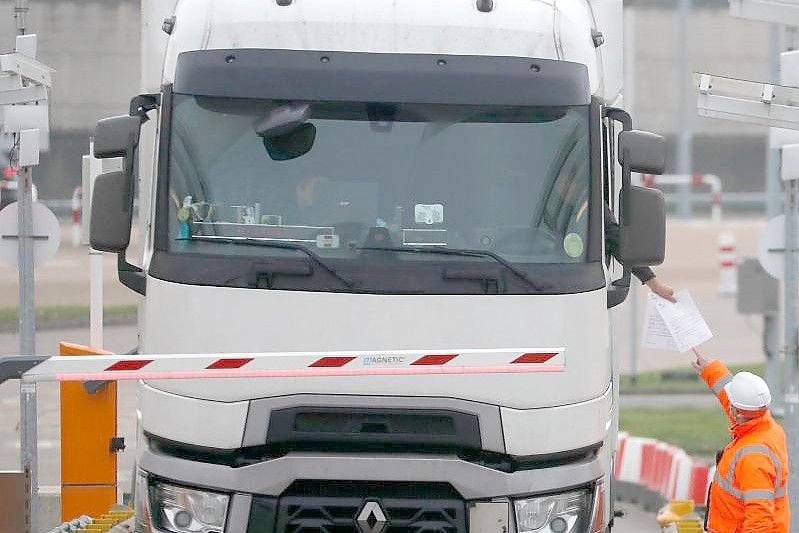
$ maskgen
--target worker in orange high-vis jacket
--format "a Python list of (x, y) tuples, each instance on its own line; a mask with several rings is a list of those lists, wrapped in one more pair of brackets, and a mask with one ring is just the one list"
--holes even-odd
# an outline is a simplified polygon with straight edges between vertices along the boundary
[(706, 528), (711, 533), (788, 533), (790, 512), (787, 490), (788, 476), (788, 456), (785, 432), (770, 414), (771, 395), (766, 383), (759, 377), (748, 372), (739, 372), (734, 377), (720, 360), (708, 360), (695, 348), (696, 359), (694, 366), (708, 386), (717, 396), (732, 424), (732, 440), (720, 454), (714, 479), (709, 492)]

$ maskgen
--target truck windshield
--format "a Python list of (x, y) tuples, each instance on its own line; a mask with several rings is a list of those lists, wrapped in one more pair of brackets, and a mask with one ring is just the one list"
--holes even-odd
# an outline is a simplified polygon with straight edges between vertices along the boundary
[[(316, 134), (308, 151), (292, 159), (276, 156), (264, 140), (263, 125), (291, 102), (174, 95), (169, 127), (168, 167), (168, 187), (162, 187), (159, 246), (173, 259), (188, 258), (234, 258), (240, 275), (220, 276), (213, 284), (258, 287), (242, 262), (270, 260), (272, 287), (319, 290), (388, 290), (395, 266), (412, 279), (412, 268), (438, 268), (437, 283), (447, 284), (440, 270), (458, 264), (477, 268), (471, 284), (482, 275), (512, 279), (529, 292), (558, 282), (537, 283), (539, 265), (550, 267), (544, 277), (552, 278), (553, 265), (576, 265), (588, 262), (591, 176), (589, 141), (589, 107), (502, 107), (451, 105), (308, 102), (303, 124), (312, 124)], [(467, 284), (462, 275), (454, 285)]]

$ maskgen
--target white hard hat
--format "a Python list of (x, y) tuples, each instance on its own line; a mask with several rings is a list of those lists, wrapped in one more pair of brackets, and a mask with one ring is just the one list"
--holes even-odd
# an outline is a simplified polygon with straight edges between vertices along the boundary
[(768, 386), (764, 380), (758, 376), (749, 372), (739, 372), (733, 378), (731, 382), (724, 386), (724, 388), (731, 403), (735, 408), (743, 410), (759, 410), (768, 407), (771, 402), (771, 395)]

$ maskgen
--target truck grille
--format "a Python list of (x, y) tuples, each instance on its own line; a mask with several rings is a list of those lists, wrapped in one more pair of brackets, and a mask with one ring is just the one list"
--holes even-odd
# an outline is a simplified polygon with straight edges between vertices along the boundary
[[(467, 533), (466, 507), (465, 502), (447, 485), (429, 485), (415, 484), (387, 485), (339, 483), (304, 483), (297, 483), (275, 502), (276, 508), (271, 514), (274, 518), (274, 533)], [(385, 524), (376, 524), (375, 519), (361, 512), (368, 502), (377, 502), (386, 519)], [(248, 533), (272, 533), (266, 528), (254, 529), (252, 520)], [(366, 522), (366, 527), (359, 526), (359, 517)], [(259, 505), (256, 497), (254, 508)]]

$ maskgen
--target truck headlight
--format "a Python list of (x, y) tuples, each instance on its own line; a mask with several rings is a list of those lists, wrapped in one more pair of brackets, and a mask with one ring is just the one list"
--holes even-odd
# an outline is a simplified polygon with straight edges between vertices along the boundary
[(153, 521), (156, 528), (175, 533), (223, 533), (225, 526), (230, 498), (228, 495), (186, 488), (156, 481), (150, 485), (150, 499)]
[(513, 500), (517, 529), (518, 533), (583, 533), (588, 530), (592, 509), (592, 490), (580, 490), (570, 492)]
[(146, 473), (140, 469), (136, 469), (136, 473), (134, 489), (134, 508), (135, 512), (134, 519), (134, 533), (152, 533), (150, 513), (148, 499), (148, 479)]

